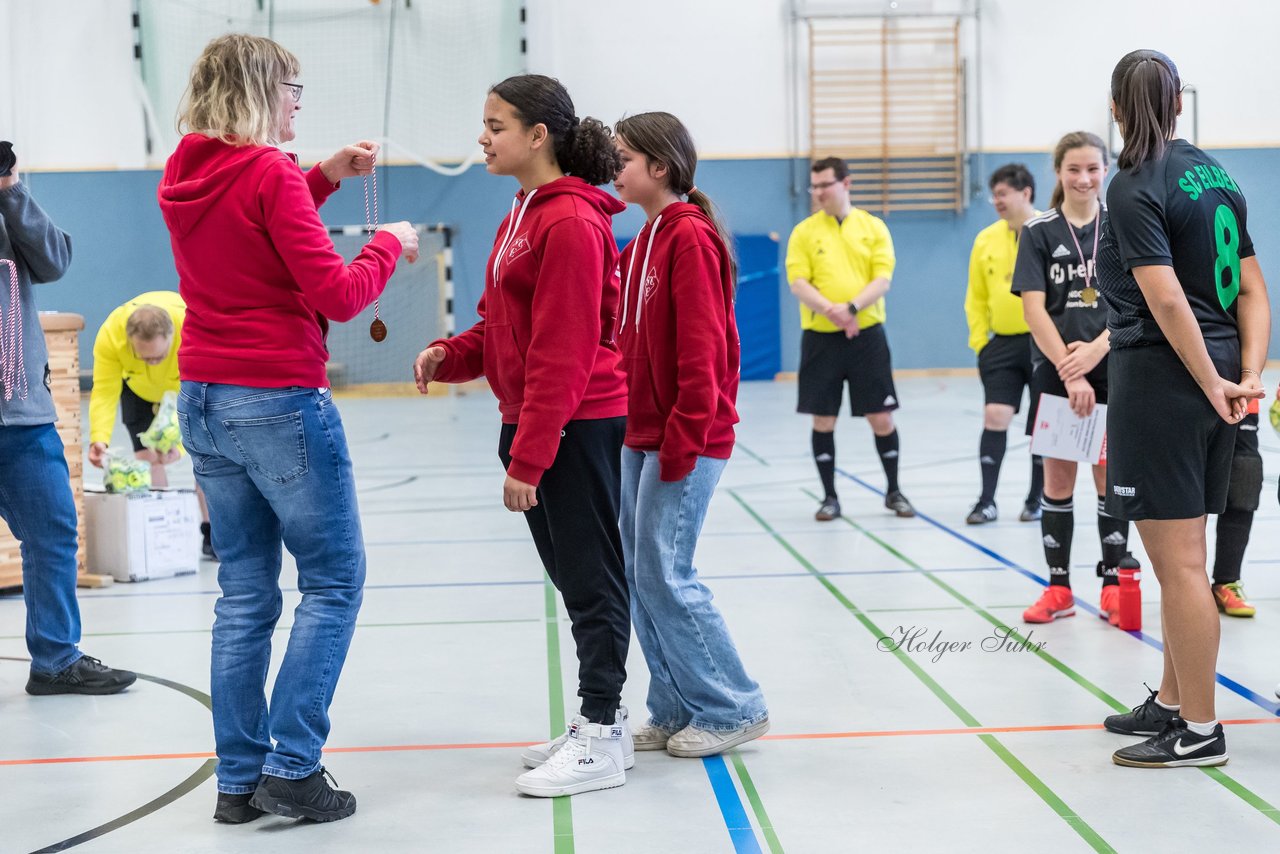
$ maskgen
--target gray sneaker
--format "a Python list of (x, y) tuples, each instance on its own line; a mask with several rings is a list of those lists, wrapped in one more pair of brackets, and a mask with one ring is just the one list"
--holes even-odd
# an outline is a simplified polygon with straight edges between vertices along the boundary
[(728, 731), (704, 730), (691, 725), (672, 735), (666, 745), (667, 752), (673, 756), (685, 758), (698, 758), (720, 754), (729, 749), (764, 735), (769, 730), (770, 724), (768, 717), (754, 724)]

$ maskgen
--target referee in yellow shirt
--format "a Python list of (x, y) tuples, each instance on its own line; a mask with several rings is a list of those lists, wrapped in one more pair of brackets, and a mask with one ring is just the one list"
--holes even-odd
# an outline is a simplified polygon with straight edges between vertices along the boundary
[[(186, 307), (178, 293), (166, 291), (142, 293), (113, 310), (98, 331), (93, 350), (93, 382), (89, 413), (90, 431), (89, 462), (96, 467), (103, 467), (112, 435), (118, 405), (136, 457), (151, 464), (152, 486), (163, 487), (169, 485), (165, 466), (179, 459), (181, 451), (176, 448), (162, 455), (143, 446), (138, 436), (149, 428), (165, 391), (178, 392), (180, 386), (177, 357)], [(204, 556), (214, 558), (204, 496), (196, 486), (204, 521), (201, 526)]]
[[(1032, 371), (1029, 327), (1025, 322), (1021, 298), (1010, 292), (1019, 238), (1023, 225), (1038, 212), (1034, 209), (1035, 179), (1023, 164), (1008, 164), (997, 169), (989, 179), (993, 205), (1001, 219), (981, 231), (975, 239), (970, 260), (968, 285), (964, 305), (969, 331), (969, 345), (978, 356), (978, 367), (985, 395), (984, 426), (979, 448), (982, 493), (965, 520), (971, 526), (997, 520), (995, 497), (999, 474), (1007, 445), (1007, 431), (1015, 413), (1019, 412), (1024, 387), (1030, 386)], [(1043, 484), (1043, 462), (1040, 456), (1032, 455), (1031, 485), (1019, 517), (1022, 522), (1040, 519), (1040, 500)]]
[(810, 193), (817, 211), (794, 228), (788, 243), (786, 267), (791, 289), (801, 304), (802, 345), (798, 379), (799, 397), (797, 412), (813, 415), (812, 450), (825, 494), (815, 519), (826, 522), (842, 515), (834, 481), (835, 463), (834, 431), (846, 383), (849, 389), (851, 414), (868, 419), (887, 480), (885, 506), (901, 517), (915, 516), (914, 508), (898, 488), (899, 440), (891, 412), (899, 407), (886, 335), (884, 298), (896, 264), (891, 237), (884, 221), (851, 205), (847, 167), (843, 159), (830, 157), (812, 163)]

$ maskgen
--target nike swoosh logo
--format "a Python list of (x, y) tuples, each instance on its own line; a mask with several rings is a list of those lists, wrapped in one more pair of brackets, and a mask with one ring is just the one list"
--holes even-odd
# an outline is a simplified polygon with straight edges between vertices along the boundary
[(1218, 740), (1217, 736), (1209, 741), (1184, 747), (1181, 738), (1174, 744), (1173, 748), (1175, 753), (1179, 756), (1185, 756), (1190, 753), (1213, 744)]

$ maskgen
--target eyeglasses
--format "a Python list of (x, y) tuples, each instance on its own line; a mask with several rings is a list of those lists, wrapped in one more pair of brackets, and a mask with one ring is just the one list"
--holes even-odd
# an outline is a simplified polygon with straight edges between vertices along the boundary
[(303, 85), (294, 83), (285, 82), (280, 85), (290, 88), (293, 100), (296, 103), (301, 101), (303, 89)]
[(819, 191), (836, 185), (842, 182), (839, 180), (832, 180), (832, 181), (810, 184), (809, 189), (812, 192)]

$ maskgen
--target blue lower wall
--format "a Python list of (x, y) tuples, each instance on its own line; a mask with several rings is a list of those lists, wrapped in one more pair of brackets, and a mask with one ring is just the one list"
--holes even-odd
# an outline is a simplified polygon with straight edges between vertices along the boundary
[[(154, 200), (159, 171), (40, 173), (28, 179), (33, 193), (58, 224), (73, 236), (74, 262), (65, 279), (38, 289), (40, 308), (84, 314), (87, 326), (81, 347), (83, 365), (89, 367), (93, 335), (110, 310), (140, 291), (177, 288), (167, 235)], [(974, 235), (993, 220), (983, 180), (976, 199), (964, 214), (893, 214), (887, 218), (898, 254), (898, 266), (888, 304), (888, 326), (896, 368), (964, 367), (972, 365), (962, 308), (968, 255)], [(459, 328), (474, 322), (474, 307), (483, 286), (483, 268), (497, 224), (508, 208), (516, 185), (512, 179), (489, 176), (479, 166), (456, 178), (446, 178), (418, 167), (385, 167), (379, 172), (383, 219), (449, 223), (456, 228), (455, 273)], [(806, 163), (787, 159), (704, 161), (698, 171), (697, 182), (721, 207), (735, 233), (779, 235), (782, 252), (791, 227), (808, 213), (807, 192), (792, 193), (792, 185), (807, 185)], [(1214, 153), (1246, 192), (1250, 202), (1249, 228), (1269, 280), (1280, 281), (1280, 259), (1270, 238), (1280, 226), (1280, 148), (1219, 150)], [(1007, 161), (1025, 162), (1039, 181), (1037, 200), (1046, 205), (1053, 185), (1048, 154), (1036, 153), (973, 156), (970, 169), (980, 178)], [(778, 282), (783, 370), (795, 370), (798, 353), (798, 312), (784, 280)], [(321, 212), (330, 225), (364, 222), (363, 196), (356, 181), (335, 195)], [(620, 236), (634, 235), (642, 223), (642, 213), (633, 207), (614, 221)]]

